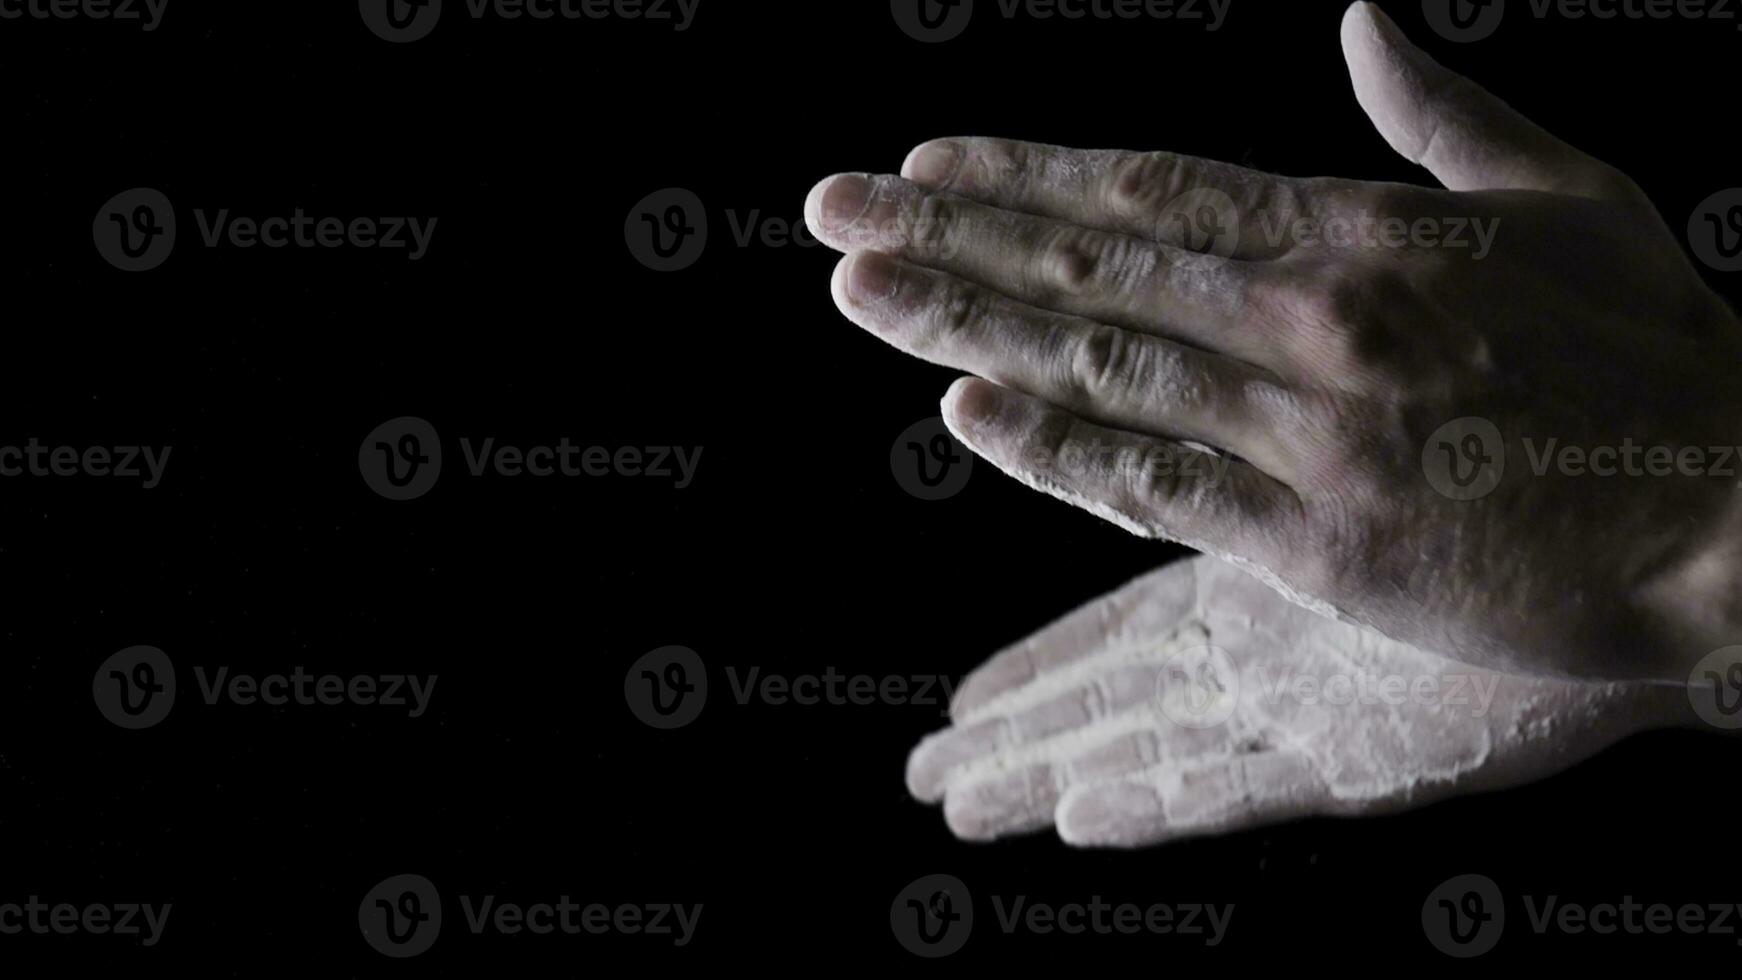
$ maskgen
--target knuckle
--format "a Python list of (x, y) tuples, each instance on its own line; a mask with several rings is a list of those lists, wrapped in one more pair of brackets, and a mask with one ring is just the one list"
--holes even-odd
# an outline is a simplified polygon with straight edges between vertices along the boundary
[(1092, 230), (1064, 227), (1047, 232), (1036, 254), (1035, 266), (1031, 278), (1039, 293), (1049, 296), (1077, 296), (1110, 291), (1121, 292), (1128, 291), (1137, 268), (1136, 251), (1131, 241), (1123, 237)]
[(1358, 340), (1381, 328), (1386, 301), (1395, 296), (1400, 286), (1395, 274), (1384, 269), (1368, 268), (1326, 267), (1297, 281), (1286, 292), (1284, 316), (1295, 323), (1332, 337)]
[(936, 328), (926, 340), (922, 341), (924, 350), (961, 342), (964, 336), (973, 332), (986, 323), (991, 314), (991, 293), (968, 282), (953, 280), (942, 290), (942, 302), (937, 305)]
[(1109, 394), (1127, 390), (1131, 385), (1136, 369), (1137, 346), (1125, 332), (1115, 327), (1097, 324), (1077, 337), (1068, 360), (1069, 366), (1067, 384), (1073, 394), (1086, 401), (1097, 401)]
[(1010, 141), (1001, 144), (1002, 168), (1008, 176), (1014, 198), (1026, 200), (1042, 176), (1036, 171), (1041, 169), (1030, 146), (1026, 143), (1019, 141)]
[(1175, 154), (1153, 151), (1133, 154), (1116, 166), (1106, 189), (1106, 204), (1111, 213), (1123, 215), (1138, 215), (1155, 214), (1176, 197), (1184, 169)]
[(958, 231), (961, 211), (956, 200), (946, 194), (922, 192), (914, 203), (912, 210), (911, 225), (906, 236), (912, 248), (921, 253), (947, 255)]

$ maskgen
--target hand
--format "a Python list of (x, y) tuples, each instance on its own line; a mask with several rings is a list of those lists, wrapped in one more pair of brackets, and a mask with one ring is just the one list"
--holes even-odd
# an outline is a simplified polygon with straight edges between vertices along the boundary
[(1220, 560), (1202, 556), (1155, 571), (1065, 617), (988, 661), (965, 680), (952, 706), (954, 726), (926, 738), (910, 755), (906, 780), (912, 794), (928, 803), (943, 799), (947, 824), (960, 838), (985, 839), (1054, 827), (1071, 844), (1137, 846), (1316, 815), (1363, 815), (1401, 810), (1453, 796), (1526, 783), (1567, 768), (1633, 732), (1679, 723), (1689, 714), (1686, 692), (1665, 686), (1558, 681), (1502, 675), (1463, 666), (1362, 629), (1308, 613)]
[(847, 255), (834, 274), (835, 300), (851, 320), (912, 355), (972, 372), (945, 396), (944, 417), (965, 445), (1015, 477), (1144, 535), (1166, 537), (1232, 559), (1312, 609), (1374, 626), (1387, 635), (1495, 669), (1572, 677), (1687, 681), (1689, 667), (1712, 649), (1742, 640), (1742, 513), (1735, 472), (1659, 475), (1578, 473), (1561, 453), (1573, 448), (1611, 469), (1691, 447), (1718, 468), (1742, 439), (1742, 326), (1694, 272), (1672, 235), (1631, 180), (1532, 125), (1490, 94), (1425, 57), (1371, 4), (1355, 4), (1343, 20), (1343, 44), (1359, 102), (1390, 145), (1431, 171), (1447, 188), (1273, 176), (1171, 154), (1076, 150), (990, 139), (940, 140), (917, 148), (899, 176), (836, 175), (813, 190), (806, 211), (815, 234)]

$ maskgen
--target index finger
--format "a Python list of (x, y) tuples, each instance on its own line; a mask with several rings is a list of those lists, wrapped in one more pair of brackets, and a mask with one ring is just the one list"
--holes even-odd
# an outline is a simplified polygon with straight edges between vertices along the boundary
[[(1310, 182), (1205, 159), (1157, 151), (1091, 150), (996, 138), (966, 137), (934, 140), (914, 148), (905, 161), (900, 175), (918, 184), (999, 207), (1228, 257), (1257, 260), (1277, 257), (1287, 251), (1287, 241), (1264, 233), (1267, 228), (1281, 228), (1308, 213)], [(1213, 226), (1203, 217), (1206, 206), (1221, 225)]]

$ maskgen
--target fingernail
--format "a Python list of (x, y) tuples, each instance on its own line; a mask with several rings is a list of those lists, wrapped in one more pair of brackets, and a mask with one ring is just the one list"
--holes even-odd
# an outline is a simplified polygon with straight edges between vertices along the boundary
[(935, 141), (920, 146), (910, 155), (903, 168), (903, 175), (915, 183), (931, 187), (940, 187), (947, 183), (955, 173), (960, 164), (962, 152), (959, 146), (949, 141)]
[(997, 387), (980, 379), (969, 378), (959, 381), (953, 389), (949, 409), (954, 418), (971, 426), (983, 425), (995, 419), (1001, 410), (1003, 398)]
[(899, 281), (899, 267), (893, 258), (877, 253), (864, 251), (854, 258), (847, 272), (848, 297), (860, 303), (884, 300), (894, 295)]
[(834, 179), (825, 189), (821, 202), (822, 216), (826, 225), (838, 228), (852, 223), (864, 213), (871, 199), (873, 184), (867, 179), (858, 175), (843, 175)]

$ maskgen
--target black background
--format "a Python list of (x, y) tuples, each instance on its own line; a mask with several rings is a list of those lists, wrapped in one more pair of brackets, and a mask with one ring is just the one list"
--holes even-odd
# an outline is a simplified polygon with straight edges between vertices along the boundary
[[(891, 478), (888, 448), (903, 428), (932, 414), (953, 373), (903, 357), (842, 320), (828, 296), (833, 256), (821, 247), (736, 245), (729, 214), (798, 222), (810, 185), (836, 170), (894, 171), (919, 140), (973, 132), (1077, 145), (1172, 149), (1286, 173), (1429, 181), (1387, 149), (1351, 97), (1337, 36), (1341, 3), (1235, 1), (1220, 32), (1167, 21), (1008, 22), (986, 13), (957, 41), (922, 46), (901, 33), (879, 0), (781, 5), (705, 0), (689, 32), (634, 22), (475, 22), (452, 11), (426, 40), (391, 46), (364, 29), (354, 3), (171, 3), (155, 33), (109, 22), (0, 21), (10, 203), (0, 224), (8, 302), (0, 443), (174, 446), (165, 482), (15, 477), (0, 482), (5, 616), (0, 701), (0, 900), (173, 902), (164, 941), (146, 950), (114, 937), (0, 936), (0, 973), (36, 977), (91, 960), (198, 975), (578, 975), (630, 965), (946, 969), (1000, 962), (1165, 971), (1259, 961), (1306, 969), (1392, 969), (1443, 960), (1421, 935), (1421, 900), (1450, 875), (1483, 872), (1507, 890), (1584, 901), (1734, 902), (1732, 744), (1697, 733), (1655, 733), (1533, 787), (1378, 821), (1316, 821), (1134, 853), (1070, 851), (1049, 834), (985, 847), (961, 843), (901, 783), (908, 747), (943, 721), (940, 708), (735, 705), (723, 670), (958, 675), (1053, 617), (1175, 556), (981, 468), (954, 499), (915, 500)], [(1697, 201), (1737, 182), (1732, 146), (1736, 22), (1538, 21), (1515, 12), (1493, 39), (1455, 46), (1430, 35), (1416, 3), (1386, 5), (1412, 37), (1570, 140), (1636, 175), (1679, 232)], [(429, 876), (448, 897), (705, 904), (696, 941), (682, 949), (649, 937), (472, 937), (454, 908), (435, 950), (408, 962), (383, 959), (359, 938), (356, 904), (376, 881), (405, 871)], [(1216, 949), (1184, 937), (1001, 936), (987, 907), (965, 951), (929, 965), (900, 949), (889, 932), (888, 904), (909, 880), (942, 871), (974, 890), (1046, 901), (1235, 902), (1231, 935)], [(430, 713), (414, 721), (385, 708), (205, 706), (189, 677), (195, 663), (252, 672), (439, 673)], [(697, 481), (471, 479), (453, 444), (458, 439), (705, 447)], [(430, 253), (199, 248), (192, 209), (252, 215), (439, 216)], [(91, 672), (113, 651), (141, 642), (165, 649), (182, 673), (177, 709), (156, 729), (123, 732), (92, 707)], [(671, 733), (645, 728), (624, 707), (623, 674), (635, 657), (666, 643), (691, 646), (708, 662), (713, 694), (699, 721)], [(384, 501), (360, 480), (357, 445), (379, 423), (402, 414), (427, 418), (446, 440), (450, 469), (426, 498)], [(91, 217), (116, 192), (145, 185), (165, 192), (183, 224), (174, 256), (150, 273), (119, 273), (92, 248)], [(701, 196), (713, 227), (702, 261), (678, 274), (647, 271), (624, 248), (624, 218), (644, 194), (677, 185)], [(1487, 959), (1735, 961), (1734, 936), (1538, 936), (1515, 926)]]

